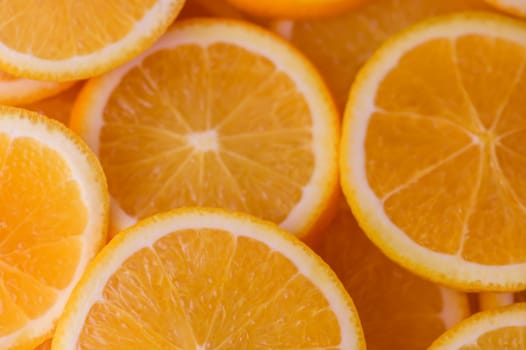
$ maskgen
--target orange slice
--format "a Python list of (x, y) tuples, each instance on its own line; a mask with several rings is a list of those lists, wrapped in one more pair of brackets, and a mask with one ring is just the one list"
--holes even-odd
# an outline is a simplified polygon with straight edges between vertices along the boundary
[(68, 349), (232, 349), (365, 349), (362, 333), (352, 301), (335, 275), (313, 252), (292, 236), (274, 225), (246, 215), (207, 209), (183, 209), (149, 218), (120, 234), (106, 246), (93, 262), (79, 283), (59, 323), (53, 342), (53, 350)]
[(154, 46), (136, 60), (102, 77), (89, 81), (77, 100), (72, 113), (71, 127), (81, 135), (98, 155), (108, 178), (110, 191), (114, 201), (112, 224), (117, 231), (149, 215), (182, 206), (206, 206), (240, 210), (277, 223), (306, 240), (327, 220), (338, 189), (337, 176), (338, 116), (327, 89), (314, 69), (299, 53), (269, 32), (248, 23), (216, 19), (197, 19), (179, 22)]
[(8, 105), (19, 105), (36, 102), (55, 95), (71, 87), (75, 83), (71, 82), (65, 82), (61, 83), (57, 82), (51, 82), (39, 81), (15, 77), (6, 73), (0, 71), (0, 103)]
[(97, 75), (116, 67), (142, 52), (157, 40), (177, 15), (185, 0), (114, 0), (68, 1), (40, 0), (37, 7), (34, 3), (23, 1), (0, 1), (0, 69), (17, 76), (35, 79), (58, 81), (83, 79)]
[(49, 337), (66, 302), (89, 261), (105, 242), (108, 213), (108, 197), (103, 173), (95, 157), (78, 137), (59, 123), (22, 109), (0, 107), (0, 152), (2, 161), (0, 171), (2, 181), (0, 188), (0, 300), (3, 315), (0, 319), (0, 348), (5, 349), (31, 349)]
[(72, 87), (56, 95), (37, 102), (22, 105), (21, 107), (44, 115), (59, 121), (64, 124), (68, 124), (72, 108), (76, 98), (83, 86), (81, 82)]
[(519, 16), (526, 16), (526, 3), (521, 0), (486, 0), (486, 2), (499, 9), (507, 12), (514, 15)]
[(436, 15), (471, 9), (490, 9), (482, 0), (374, 0), (358, 8), (330, 18), (303, 20), (280, 20), (273, 23), (272, 28), (302, 51), (316, 66), (322, 74), (333, 94), (339, 107), (343, 110), (346, 102), (351, 84), (354, 80), (357, 71), (376, 49), (388, 38), (395, 33), (416, 22)]
[(526, 152), (522, 140), (526, 132), (525, 106), (522, 95), (526, 84), (526, 24), (495, 14), (474, 13), (448, 16), (426, 22), (406, 30), (384, 45), (361, 71), (351, 92), (344, 121), (341, 161), (341, 171), (345, 194), (360, 224), (371, 239), (391, 258), (407, 268), (429, 279), (461, 289), (503, 291), (519, 290), (526, 288), (526, 237), (522, 232), (526, 221), (526, 184), (522, 175), (526, 168)]
[(325, 233), (319, 247), (316, 251), (330, 266), (340, 279), (355, 303), (363, 328), (368, 350), (389, 350), (393, 349), (416, 350), (426, 349), (432, 342), (448, 328), (470, 315), (470, 311), (467, 296), (463, 293), (448, 289), (419, 278), (391, 261), (369, 241), (359, 227), (346, 203), (342, 199), (337, 216)]
[(472, 316), (451, 329), (438, 338), (428, 350), (501, 350), (505, 349), (514, 350), (518, 350), (526, 348), (526, 303), (522, 303), (511, 306), (488, 311), (481, 312)]
[(282, 0), (278, 1), (270, 0), (260, 0), (256, 1), (250, 0), (226, 0), (244, 11), (255, 16), (278, 18), (317, 18), (331, 15), (335, 15), (350, 9), (355, 8), (368, 0)]

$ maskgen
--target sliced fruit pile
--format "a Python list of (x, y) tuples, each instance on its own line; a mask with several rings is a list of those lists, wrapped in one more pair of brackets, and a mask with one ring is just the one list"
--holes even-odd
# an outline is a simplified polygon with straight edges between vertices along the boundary
[(526, 103), (526, 6), (519, 0), (148, 0), (0, 1), (0, 104), (0, 225), (0, 349), (54, 350), (93, 349), (373, 349), (526, 349), (526, 236), (522, 230), (526, 223)]

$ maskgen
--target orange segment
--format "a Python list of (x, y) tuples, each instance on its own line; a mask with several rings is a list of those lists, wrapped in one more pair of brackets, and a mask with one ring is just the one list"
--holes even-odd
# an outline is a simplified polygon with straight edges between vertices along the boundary
[(177, 23), (158, 44), (136, 60), (116, 71), (88, 83), (76, 102), (70, 126), (83, 137), (99, 156), (106, 173), (115, 205), (113, 224), (116, 231), (138, 220), (158, 212), (185, 206), (210, 206), (244, 211), (277, 223), (304, 238), (315, 232), (331, 211), (330, 206), (337, 188), (336, 156), (338, 137), (337, 115), (325, 86), (308, 62), (289, 46), (262, 29), (246, 23), (226, 20), (198, 19)]
[(16, 269), (21, 272), (34, 276), (41, 282), (50, 287), (61, 289), (67, 287), (71, 280), (75, 272), (75, 268), (79, 263), (80, 256), (79, 255), (82, 250), (82, 241), (77, 237), (73, 236), (64, 238), (59, 241), (55, 241), (43, 243), (33, 243), (30, 248), (24, 249), (19, 249), (5, 253), (0, 258), (1, 262)]
[(72, 290), (87, 264), (104, 242), (106, 234), (108, 199), (102, 171), (95, 157), (75, 135), (58, 123), (25, 110), (3, 107), (0, 111), (0, 173), (2, 180), (0, 184), (0, 211), (2, 219), (0, 226), (0, 301), (3, 311), (0, 320), (0, 347), (8, 349), (15, 348), (33, 348), (49, 336)]
[[(365, 142), (365, 147), (368, 153), (372, 155), (376, 162), (371, 161), (366, 164), (369, 173), (368, 180), (376, 194), (379, 198), (386, 199), (394, 194), (412, 179), (448, 158), (448, 156), (469, 152), (468, 148), (471, 141), (469, 135), (455, 125), (439, 119), (405, 112), (376, 112), (371, 117), (369, 128), (370, 132)], [(396, 122), (397, 128), (393, 130), (391, 122)], [(387, 144), (391, 147), (378, 148), (382, 144)], [(396, 174), (385, 176), (391, 173), (392, 169), (396, 169)], [(400, 160), (401, 154), (407, 155)], [(426, 129), (431, 131), (423, 133)]]
[(526, 81), (523, 70), (526, 63), (526, 27), (521, 23), (498, 15), (482, 14), (461, 14), (425, 22), (403, 32), (382, 47), (361, 72), (354, 87), (347, 107), (342, 148), (342, 177), (347, 198), (367, 234), (391, 257), (403, 265), (427, 278), (459, 288), (481, 290), (516, 290), (525, 287), (523, 275), (526, 266), (526, 238), (521, 233), (526, 220), (523, 197), (526, 193), (526, 184), (522, 179), (525, 158), (521, 157), (522, 145), (513, 140), (513, 132), (523, 130), (526, 125), (517, 115), (523, 108), (522, 100), (517, 97)]
[(80, 92), (83, 86), (81, 82), (72, 87), (54, 96), (32, 103), (22, 105), (21, 107), (44, 115), (59, 121), (65, 124), (68, 124), (75, 99)]
[(58, 327), (53, 343), (53, 349), (68, 349), (79, 346), (83, 349), (182, 348), (296, 348), (363, 349), (364, 345), (358, 320), (350, 299), (332, 271), (313, 253), (293, 237), (276, 226), (256, 219), (250, 216), (209, 209), (184, 209), (148, 218), (118, 235), (95, 260), (77, 288)]
[(38, 79), (61, 80), (79, 79), (94, 76), (114, 68), (142, 52), (157, 39), (177, 15), (184, 1), (180, 0), (97, 0), (88, 2), (44, 0), (39, 2), (38, 7), (26, 2), (4, 2), (0, 4), (0, 21), (2, 28), (0, 35), (0, 67), (7, 72), (19, 76)]
[[(41, 317), (47, 311), (57, 302), (57, 292), (52, 288), (38, 281), (33, 277), (10, 266), (3, 266), (0, 276), (3, 283), (4, 300), (8, 299), (13, 302), (16, 312), (21, 314), (24, 322), (11, 328), (8, 327), (4, 328), (0, 335), (5, 337), (28, 323), (33, 319)], [(8, 316), (7, 321), (3, 320), (6, 324), (10, 321)]]
[(526, 303), (523, 303), (488, 311), (481, 312), (472, 316), (446, 332), (435, 341), (429, 350), (483, 350), (506, 349), (522, 349), (526, 347)]
[(1, 319), (0, 324), (3, 331), (0, 335), (4, 337), (10, 333), (13, 333), (22, 328), (27, 324), (29, 320), (27, 316), (25, 315), (23, 310), (12, 300), (13, 296), (3, 285), (0, 288), (0, 298), (3, 302), (2, 303), (3, 309), (6, 314), (6, 317)]
[[(392, 35), (406, 27), (420, 20), (442, 14), (466, 10), (487, 10), (491, 8), (481, 0), (374, 0), (366, 3), (358, 8), (347, 11), (337, 16), (327, 18), (306, 20), (282, 20), (274, 22), (272, 26), (275, 30), (303, 52), (317, 67), (327, 82), (339, 106), (343, 111), (347, 99), (350, 87), (358, 70), (377, 48)], [(427, 85), (432, 88), (432, 84)]]
[[(405, 234), (418, 244), (437, 252), (454, 255), (461, 249), (461, 242), (466, 218), (457, 214), (463, 213), (472, 205), (472, 194), (476, 189), (476, 180), (472, 175), (477, 169), (479, 151), (474, 147), (470, 147), (463, 153), (442, 165), (424, 170), (427, 174), (417, 179), (411, 179), (395, 190), (393, 194), (383, 198), (385, 212), (395, 225), (405, 232)], [(453, 193), (449, 191), (455, 189), (460, 178), (465, 180), (467, 185)], [(413, 210), (406, 210), (413, 207), (416, 202), (421, 204)], [(442, 225), (431, 225), (429, 224), (444, 221)], [(442, 188), (446, 191), (436, 191)]]
[(466, 295), (434, 284), (417, 277), (394, 263), (372, 244), (361, 230), (344, 200), (342, 200), (336, 218), (326, 232), (317, 251), (336, 273), (355, 302), (362, 324), (368, 349), (373, 350), (395, 349), (416, 350), (425, 349), (441, 334), (448, 328), (469, 315), (469, 307)]
[[(446, 38), (433, 38), (412, 48), (401, 57), (396, 69), (391, 70), (385, 77), (378, 91), (375, 102), (378, 109), (393, 113), (402, 113), (415, 114), (414, 118), (436, 118), (453, 124), (441, 126), (439, 128), (460, 127), (460, 131), (469, 139), (470, 134), (466, 134), (466, 129), (475, 133), (478, 126), (477, 115), (471, 100), (467, 98), (465, 89), (459, 76), (457, 59), (454, 57), (458, 54), (457, 47), (453, 41)], [(418, 95), (402, 92), (418, 90)], [(461, 59), (469, 61), (476, 57), (470, 56)], [(437, 52), (432, 57), (428, 57), (430, 51)]]

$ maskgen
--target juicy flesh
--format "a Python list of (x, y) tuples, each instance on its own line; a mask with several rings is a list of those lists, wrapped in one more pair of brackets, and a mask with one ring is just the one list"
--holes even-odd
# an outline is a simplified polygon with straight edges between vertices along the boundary
[(267, 349), (302, 348), (337, 349), (341, 340), (339, 324), (323, 294), (283, 255), (272, 250), (267, 245), (247, 237), (236, 237), (226, 231), (207, 229), (175, 231), (158, 240), (150, 247), (141, 249), (128, 258), (107, 282), (103, 290), (101, 300), (96, 302), (90, 310), (78, 341), (79, 349), (238, 349)]
[(301, 199), (303, 188), (309, 181), (314, 168), (314, 157), (312, 153), (311, 117), (308, 106), (293, 82), (269, 60), (236, 46), (228, 44), (215, 44), (205, 48), (194, 45), (186, 45), (152, 54), (123, 77), (119, 86), (115, 89), (104, 110), (104, 124), (101, 130), (99, 154), (108, 179), (110, 192), (125, 212), (132, 217), (140, 218), (175, 207), (190, 206), (222, 207), (235, 210), (241, 210), (278, 223), (284, 220), (291, 210)]
[[(446, 330), (446, 325), (441, 315), (449, 310), (444, 310), (443, 295), (440, 287), (433, 283), (421, 279), (391, 261), (369, 241), (359, 227), (346, 203), (342, 199), (337, 216), (327, 231), (317, 252), (330, 266), (336, 273), (353, 299), (360, 317), (368, 350), (384, 350), (395, 349), (418, 350), (427, 348), (434, 340)], [(448, 307), (462, 309), (466, 304), (466, 297), (461, 293), (446, 291), (453, 295), (456, 302)], [(459, 321), (465, 313), (451, 310), (460, 316), (452, 322)]]
[(14, 139), (0, 132), (0, 195), (2, 199), (0, 207), (0, 301), (2, 308), (0, 322), (0, 336), (6, 335), (22, 327), (29, 321), (42, 315), (55, 303), (58, 293), (70, 284), (79, 261), (82, 243), (79, 237), (87, 224), (87, 211), (81, 197), (80, 189), (72, 177), (68, 166), (57, 152), (31, 139), (22, 137)]
[(66, 124), (69, 122), (70, 115), (75, 99), (83, 86), (82, 84), (76, 84), (76, 85), (58, 94), (39, 101), (24, 105), (20, 107), (42, 114)]
[(389, 219), (417, 243), (438, 252), (457, 256), (467, 261), (493, 265), (526, 263), (526, 235), (522, 232), (526, 222), (526, 148), (523, 141), (526, 134), (526, 110), (523, 93), (526, 88), (526, 50), (521, 46), (506, 40), (475, 35), (468, 35), (452, 39), (436, 39), (419, 45), (404, 55), (396, 66), (385, 78), (379, 87), (375, 101), (375, 111), (370, 120), (365, 143), (367, 178), (372, 189), (381, 202)]
[(103, 48), (125, 37), (135, 25), (156, 2), (155, 0), (101, 0), (85, 1), (67, 0), (63, 1), (49, 0), (36, 0), (20, 1), (0, 0), (0, 7), (0, 42), (16, 51), (29, 54), (43, 59), (58, 60), (88, 54)]
[(526, 348), (526, 327), (522, 326), (515, 326), (511, 327), (502, 327), (485, 333), (478, 337), (475, 343), (464, 345), (458, 350), (495, 350), (499, 349), (516, 350), (520, 350)]
[(490, 7), (481, 0), (374, 0), (339, 16), (319, 20), (301, 20), (295, 21), (290, 35), (290, 41), (308, 56), (324, 76), (341, 110), (345, 107), (350, 87), (358, 70), (383, 41), (402, 29), (416, 22), (432, 16), (464, 10), (486, 10)]

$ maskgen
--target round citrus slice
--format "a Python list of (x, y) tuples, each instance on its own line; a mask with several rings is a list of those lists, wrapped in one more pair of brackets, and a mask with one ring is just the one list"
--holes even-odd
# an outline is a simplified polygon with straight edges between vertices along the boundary
[(473, 349), (482, 350), (499, 350), (504, 349), (517, 350), (526, 348), (526, 303), (521, 303), (510, 306), (482, 312), (478, 313), (463, 321), (446, 332), (435, 341), (429, 350), (469, 350)]
[(51, 82), (39, 81), (15, 77), (6, 73), (0, 71), (0, 104), (13, 105), (18, 106), (24, 104), (36, 102), (55, 95), (71, 87), (75, 83), (71, 82), (65, 82), (61, 83), (57, 82)]
[(37, 102), (22, 105), (21, 107), (44, 115), (59, 121), (65, 124), (69, 123), (70, 116), (73, 105), (77, 96), (80, 92), (83, 86), (83, 83), (78, 83), (70, 88), (54, 96), (46, 98)]
[(388, 259), (383, 253), (370, 242), (359, 227), (346, 202), (342, 198), (337, 216), (325, 232), (319, 246), (315, 250), (329, 265), (337, 275), (352, 298), (356, 306), (364, 332), (368, 350), (389, 350), (393, 349), (416, 350), (425, 349), (448, 328), (470, 315), (470, 308), (466, 294), (440, 286), (416, 276)]
[(298, 240), (275, 225), (244, 214), (238, 214), (216, 209), (181, 209), (149, 218), (126, 230), (113, 239), (94, 260), (77, 286), (59, 323), (53, 342), (53, 350), (86, 349), (227, 349), (365, 349), (362, 332), (352, 301), (335, 275), (322, 260)]
[(362, 6), (332, 17), (317, 19), (289, 20), (279, 20), (272, 23), (272, 28), (299, 49), (314, 63), (325, 79), (334, 96), (338, 106), (343, 112), (348, 96), (350, 87), (358, 70), (370, 56), (384, 41), (397, 32), (418, 21), (441, 14), (451, 13), (456, 11), (480, 9), (491, 9), (482, 0), (375, 0), (368, 2)]
[(289, 231), (307, 239), (327, 220), (338, 185), (337, 177), (338, 117), (326, 86), (310, 64), (288, 44), (259, 27), (243, 22), (215, 19), (197, 19), (179, 22), (154, 46), (135, 60), (112, 72), (88, 82), (75, 103), (70, 126), (81, 135), (98, 155), (108, 178), (110, 191), (114, 201), (112, 224), (116, 231), (152, 214), (183, 206), (206, 206), (240, 210), (277, 223)]
[(519, 16), (526, 17), (526, 3), (521, 0), (486, 0), (486, 2), (499, 9), (507, 12), (514, 15)]
[(19, 77), (57, 81), (81, 79), (97, 75), (116, 67), (142, 52), (159, 38), (177, 15), (183, 4), (184, 0), (114, 0), (68, 1), (42, 0), (36, 5), (23, 1), (0, 1), (0, 23), (2, 27), (0, 34), (0, 69)]
[(5, 349), (31, 349), (50, 336), (56, 321), (62, 312), (74, 286), (80, 278), (87, 264), (105, 242), (108, 213), (108, 196), (103, 173), (95, 156), (78, 137), (59, 123), (31, 112), (20, 109), (0, 107), (0, 152), (1, 158), (0, 175), (2, 179), (0, 187), (0, 298), (2, 309), (0, 320), (0, 348)]
[(522, 94), (526, 86), (526, 24), (497, 14), (466, 13), (447, 16), (424, 22), (401, 33), (384, 45), (371, 59), (359, 74), (351, 93), (345, 114), (341, 158), (341, 170), (344, 192), (358, 220), (366, 233), (387, 255), (407, 268), (427, 278), (461, 289), (503, 291), (518, 290), (526, 287), (526, 236), (522, 233), (526, 220), (526, 183), (523, 175), (526, 170), (526, 150), (522, 141), (526, 134), (526, 119), (520, 117), (526, 112)]

